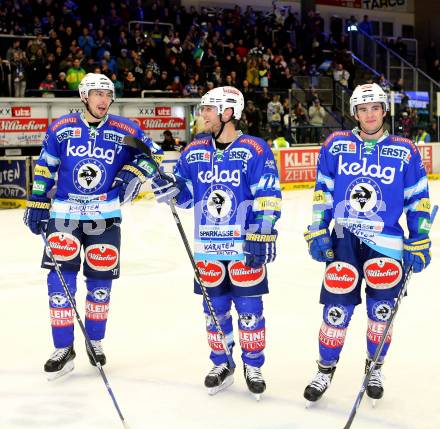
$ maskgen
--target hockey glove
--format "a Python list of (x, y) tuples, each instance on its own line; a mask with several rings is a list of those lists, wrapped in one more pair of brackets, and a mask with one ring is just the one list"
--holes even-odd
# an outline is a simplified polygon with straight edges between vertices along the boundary
[(177, 196), (179, 194), (180, 190), (177, 185), (177, 181), (176, 176), (172, 174), (160, 173), (162, 174), (157, 173), (153, 176), (151, 185), (155, 196), (158, 203), (167, 203)]
[(309, 253), (313, 259), (319, 262), (325, 262), (334, 260), (334, 253), (332, 247), (332, 240), (328, 228), (324, 228), (317, 230), (311, 230), (309, 226), (307, 231), (304, 233), (304, 237), (308, 245)]
[(413, 267), (413, 272), (416, 273), (420, 272), (430, 264), (431, 258), (430, 250), (431, 244), (431, 240), (427, 237), (423, 239), (418, 237), (410, 239), (405, 239), (403, 245), (403, 263), (405, 268)]
[(276, 247), (277, 231), (273, 229), (271, 234), (248, 233), (246, 236), (244, 245), (245, 265), (255, 268), (259, 268), (263, 265), (274, 261), (276, 257)]
[(123, 166), (123, 168), (117, 173), (112, 186), (114, 188), (119, 187), (119, 199), (121, 204), (124, 204), (135, 199), (138, 195), (142, 185), (146, 180), (146, 179), (151, 177), (155, 174), (156, 170), (155, 166), (147, 159), (143, 157), (138, 157), (136, 160), (129, 164)]
[(49, 210), (51, 206), (51, 202), (49, 198), (31, 195), (28, 199), (23, 219), (24, 222), (34, 234), (40, 234), (41, 231), (45, 231), (49, 217), (50, 217)]

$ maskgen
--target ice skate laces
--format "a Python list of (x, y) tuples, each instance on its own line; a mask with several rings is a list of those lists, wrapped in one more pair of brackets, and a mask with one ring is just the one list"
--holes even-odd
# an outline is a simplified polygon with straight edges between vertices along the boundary
[(254, 367), (249, 365), (245, 365), (245, 377), (249, 380), (253, 382), (262, 382), (264, 381), (260, 368)]
[(211, 370), (208, 375), (208, 377), (217, 377), (221, 376), (224, 372), (228, 372), (229, 370), (228, 364), (227, 363), (223, 363), (223, 364), (216, 366), (214, 366)]
[[(104, 354), (102, 345), (100, 340), (91, 340), (90, 342), (96, 355), (102, 355)], [(88, 344), (87, 343), (87, 347), (90, 351)]]
[(380, 366), (378, 369), (377, 367), (372, 371), (368, 384), (368, 386), (373, 387), (371, 386), (378, 387), (382, 387), (383, 377)]
[(49, 360), (55, 361), (59, 361), (63, 360), (68, 353), (69, 353), (70, 347), (66, 347), (68, 348), (57, 348), (51, 355)]
[(322, 392), (323, 391), (329, 387), (331, 380), (331, 374), (326, 374), (320, 371), (319, 370), (315, 377), (312, 381), (309, 386), (314, 388)]

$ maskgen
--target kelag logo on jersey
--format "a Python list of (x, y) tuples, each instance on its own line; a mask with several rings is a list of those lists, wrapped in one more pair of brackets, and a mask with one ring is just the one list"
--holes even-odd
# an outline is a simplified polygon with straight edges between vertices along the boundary
[(355, 142), (349, 141), (338, 141), (334, 142), (329, 150), (330, 153), (334, 155), (341, 153), (356, 153), (356, 146)]
[(393, 183), (395, 176), (395, 167), (384, 167), (383, 169), (381, 165), (373, 164), (367, 166), (368, 158), (362, 158), (362, 164), (355, 162), (342, 162), (342, 158), (343, 157), (339, 156), (338, 165), (338, 175), (355, 176), (359, 175), (372, 177), (377, 178), (384, 184), (389, 184)]
[(187, 164), (191, 164), (197, 162), (210, 162), (211, 160), (211, 155), (209, 151), (203, 150), (193, 150), (195, 151), (191, 151), (186, 157)]
[(77, 163), (73, 170), (73, 182), (75, 186), (81, 193), (90, 194), (95, 192), (101, 188), (105, 180), (106, 176), (106, 171), (103, 165), (100, 161), (93, 159), (88, 158)]
[(63, 140), (71, 138), (81, 138), (81, 128), (76, 127), (72, 128), (70, 127), (66, 127), (68, 128), (64, 128), (56, 133), (56, 137), (58, 142), (60, 142)]
[(67, 145), (66, 156), (75, 156), (80, 157), (87, 156), (90, 158), (104, 159), (107, 164), (112, 164), (115, 156), (115, 150), (111, 149), (106, 149), (99, 147), (92, 147), (92, 143), (88, 140), (87, 145), (88, 146), (72, 144), (70, 140), (69, 140)]
[(223, 170), (219, 171), (218, 165), (214, 165), (213, 171), (200, 171), (198, 174), (198, 180), (203, 183), (228, 183), (235, 187), (240, 187), (240, 170), (236, 169), (237, 170)]
[(401, 159), (404, 163), (409, 163), (411, 156), (410, 149), (399, 146), (393, 145), (389, 145), (387, 146), (383, 146), (380, 150), (380, 155), (385, 157)]

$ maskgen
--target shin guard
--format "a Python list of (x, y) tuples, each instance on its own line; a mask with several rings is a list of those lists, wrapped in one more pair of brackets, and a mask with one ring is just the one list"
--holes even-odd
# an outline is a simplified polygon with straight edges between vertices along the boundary
[(347, 329), (351, 319), (354, 309), (354, 305), (332, 304), (328, 304), (324, 306), (323, 313), (323, 322), (320, 329), (319, 336), (319, 348), (320, 358), (319, 362), (323, 365), (328, 366), (332, 366), (336, 364), (338, 360), (344, 344)]
[[(211, 297), (212, 305), (219, 323), (225, 336), (226, 342), (230, 350), (232, 351), (232, 347), (234, 346), (232, 320), (230, 313), (231, 305), (231, 296), (228, 294), (224, 295)], [(203, 301), (203, 304), (206, 321), (206, 326), (208, 343), (211, 349), (210, 358), (215, 365), (220, 365), (228, 360), (221, 341), (215, 324), (210, 314), (205, 301)]]
[[(74, 340), (74, 311), (57, 273), (52, 269), (48, 275), (47, 280), (49, 300), (50, 315), (53, 341), (56, 348), (65, 348), (71, 346)], [(61, 271), (70, 293), (74, 300), (76, 292), (76, 283), (77, 271)]]
[(244, 363), (254, 367), (262, 367), (265, 358), (264, 355), (266, 333), (265, 330), (265, 320), (263, 316), (263, 302), (261, 296), (246, 297), (241, 296), (239, 297), (234, 297), (234, 302), (239, 318), (238, 322), (239, 330), (240, 345), (242, 350), (242, 359)]
[(90, 340), (99, 340), (104, 339), (109, 308), (111, 287), (112, 285), (112, 279), (104, 279), (86, 278), (87, 290), (85, 318), (85, 328)]
[[(367, 296), (367, 313), (368, 317), (367, 340), (367, 347), (368, 355), (371, 359), (374, 356), (376, 349), (382, 339), (382, 335), (386, 325), (387, 321), (391, 315), (391, 312), (394, 306), (394, 301), (390, 300), (378, 300)], [(392, 337), (392, 326), (389, 331), (379, 358), (378, 361), (379, 363), (383, 362), (384, 357), (386, 354), (390, 345)]]

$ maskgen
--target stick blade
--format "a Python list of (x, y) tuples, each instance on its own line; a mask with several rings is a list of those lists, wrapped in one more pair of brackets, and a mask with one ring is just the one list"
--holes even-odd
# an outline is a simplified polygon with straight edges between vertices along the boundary
[(125, 135), (123, 139), (123, 143), (128, 146), (136, 149), (143, 153), (147, 154), (147, 155), (151, 156), (151, 151), (149, 147), (141, 140), (131, 135)]

